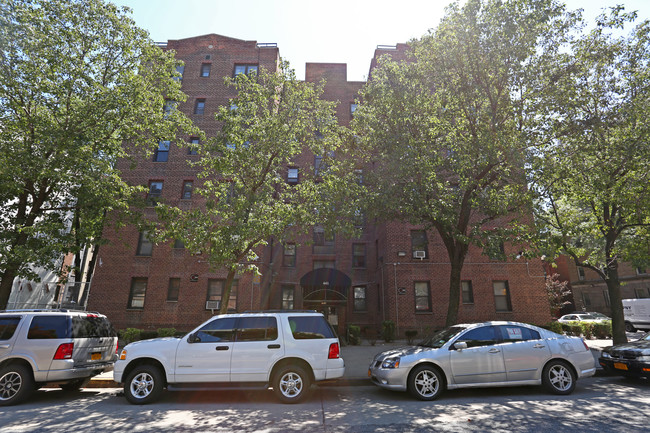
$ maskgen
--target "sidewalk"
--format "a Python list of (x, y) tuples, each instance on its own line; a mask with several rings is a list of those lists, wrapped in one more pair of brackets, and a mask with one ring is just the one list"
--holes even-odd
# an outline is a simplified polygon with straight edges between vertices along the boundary
[[(367, 375), (368, 367), (376, 354), (391, 349), (407, 345), (406, 340), (399, 340), (394, 342), (388, 343), (378, 341), (374, 346), (363, 340), (361, 345), (355, 346), (341, 346), (341, 356), (345, 362), (345, 372), (342, 378), (329, 383), (330, 385), (347, 386), (353, 386), (370, 385)], [(597, 370), (596, 374), (603, 374), (602, 369), (598, 363), (598, 358), (603, 348), (612, 345), (612, 340), (585, 340), (592, 352)], [(113, 373), (109, 372), (94, 377), (87, 386), (92, 388), (113, 387), (119, 387), (119, 385), (113, 381)], [(630, 341), (640, 338), (643, 333), (631, 333), (627, 335)]]

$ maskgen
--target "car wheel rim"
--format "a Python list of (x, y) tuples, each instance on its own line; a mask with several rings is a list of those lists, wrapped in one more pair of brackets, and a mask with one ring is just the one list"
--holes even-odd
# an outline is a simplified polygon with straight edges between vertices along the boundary
[(136, 398), (140, 399), (145, 398), (151, 394), (153, 390), (154, 386), (154, 379), (150, 374), (146, 373), (141, 373), (136, 375), (131, 382), (130, 387), (131, 394)]
[(549, 378), (551, 383), (557, 390), (564, 391), (568, 390), (571, 386), (573, 381), (571, 374), (565, 366), (561, 365), (555, 365), (550, 369), (549, 374)]
[(295, 373), (291, 372), (282, 376), (279, 384), (282, 395), (289, 398), (293, 398), (297, 396), (302, 392), (303, 386), (303, 382), (301, 376)]
[(19, 391), (22, 385), (22, 379), (21, 375), (15, 372), (9, 372), (0, 378), (0, 400), (4, 401), (12, 399)]
[(424, 397), (430, 397), (434, 396), (437, 392), (439, 387), (439, 382), (437, 377), (432, 371), (425, 370), (418, 373), (415, 378), (415, 386), (418, 393)]

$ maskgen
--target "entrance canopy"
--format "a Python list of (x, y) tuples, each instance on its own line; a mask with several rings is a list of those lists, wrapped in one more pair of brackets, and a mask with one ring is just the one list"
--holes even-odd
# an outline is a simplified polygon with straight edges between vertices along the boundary
[(301, 278), (300, 283), (303, 289), (303, 298), (306, 300), (336, 299), (347, 299), (347, 292), (351, 285), (351, 279), (344, 273), (335, 269), (329, 268), (319, 268), (307, 273)]

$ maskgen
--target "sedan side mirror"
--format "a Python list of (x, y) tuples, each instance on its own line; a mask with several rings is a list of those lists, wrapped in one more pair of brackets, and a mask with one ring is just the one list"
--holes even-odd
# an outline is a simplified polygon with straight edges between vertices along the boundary
[(467, 349), (468, 345), (467, 346), (467, 342), (463, 341), (459, 342), (456, 342), (454, 345), (454, 349), (459, 350)]

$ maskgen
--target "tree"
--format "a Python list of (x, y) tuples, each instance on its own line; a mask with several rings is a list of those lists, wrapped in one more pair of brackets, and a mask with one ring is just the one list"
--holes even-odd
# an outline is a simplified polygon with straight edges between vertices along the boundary
[(6, 307), (15, 276), (36, 278), (31, 270), (33, 265), (53, 269), (56, 259), (67, 253), (77, 253), (91, 242), (100, 242), (105, 211), (124, 211), (129, 198), (137, 188), (126, 185), (114, 167), (116, 159), (127, 156), (123, 141), (133, 143), (133, 148), (155, 145), (161, 139), (173, 139), (177, 132), (190, 127), (189, 121), (179, 112), (163, 115), (164, 99), (183, 100), (180, 85), (174, 78), (178, 64), (170, 51), (165, 53), (150, 40), (146, 32), (136, 27), (127, 10), (99, 0), (7, 0), (0, 3), (0, 309)]
[(571, 294), (571, 291), (568, 287), (568, 281), (560, 281), (559, 279), (560, 275), (556, 273), (545, 276), (545, 287), (552, 316), (556, 318), (560, 316), (561, 309), (567, 305), (572, 304), (568, 299)]
[(607, 15), (600, 16), (594, 29), (572, 41), (567, 50), (555, 56), (540, 87), (539, 104), (548, 108), (537, 127), (538, 138), (544, 145), (531, 161), (531, 184), (539, 199), (536, 215), (541, 226), (543, 244), (551, 253), (568, 255), (577, 265), (594, 270), (607, 285), (611, 304), (614, 345), (626, 342), (618, 265), (623, 261), (645, 266), (649, 264), (650, 224), (650, 92), (650, 22), (640, 22), (627, 36), (620, 36), (626, 24), (634, 21), (637, 14), (624, 12), (623, 7), (616, 7)]
[[(230, 106), (222, 106), (215, 115), (222, 128), (215, 138), (196, 148), (200, 156), (198, 177), (204, 183), (196, 190), (205, 200), (205, 206), (186, 211), (164, 204), (157, 206), (157, 239), (180, 238), (190, 251), (202, 252), (212, 269), (225, 267), (228, 271), (221, 298), (220, 313), (227, 313), (232, 283), (237, 273), (247, 270), (257, 271), (255, 263), (259, 249), (272, 237), (280, 241), (294, 239), (299, 233), (315, 224), (330, 221), (333, 214), (330, 203), (336, 203), (342, 195), (354, 190), (356, 184), (348, 185), (353, 172), (345, 169), (346, 160), (335, 156), (345, 135), (338, 125), (334, 110), (334, 104), (320, 99), (323, 83), (319, 85), (298, 81), (287, 63), (282, 63), (278, 72), (260, 69), (259, 74), (239, 75), (225, 80), (236, 89), (237, 93)], [(299, 182), (294, 185), (285, 181), (287, 170), (303, 152), (324, 156), (317, 173), (304, 167), (300, 167)], [(339, 223), (346, 220), (345, 208), (337, 214)]]
[(359, 138), (361, 152), (374, 163), (374, 170), (367, 177), (370, 207), (391, 218), (410, 222), (438, 232), (446, 248), (451, 265), (447, 325), (456, 323), (460, 298), (461, 271), (470, 245), (474, 244), (498, 252), (499, 243), (516, 235), (519, 223), (527, 223), (529, 203), (523, 173), (526, 144), (524, 124), (527, 97), (526, 78), (536, 72), (532, 70), (540, 41), (549, 39), (554, 25), (562, 16), (563, 8), (554, 1), (516, 1), (468, 0), (462, 8), (457, 3), (450, 5), (439, 26), (428, 35), (411, 42), (410, 62), (398, 62), (383, 59), (360, 95), (361, 103), (356, 112), (353, 126)]

